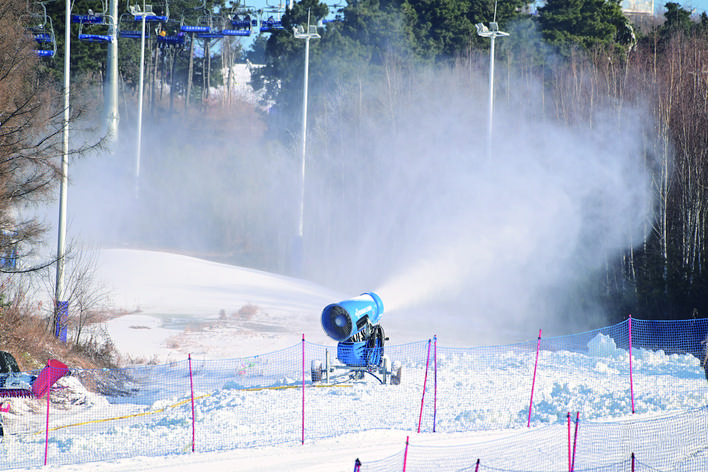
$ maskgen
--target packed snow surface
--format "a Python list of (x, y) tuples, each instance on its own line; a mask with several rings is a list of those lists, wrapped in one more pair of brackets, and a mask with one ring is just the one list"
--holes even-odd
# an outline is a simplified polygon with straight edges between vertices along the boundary
[[(131, 312), (106, 324), (121, 352), (179, 364), (154, 367), (157, 372), (182, 371), (188, 352), (194, 360), (199, 435), (195, 453), (191, 453), (184, 433), (191, 428), (190, 392), (181, 385), (163, 386), (157, 401), (154, 391), (136, 388), (130, 396), (103, 395), (87, 391), (74, 375), (62, 379), (54, 401), (64, 405), (63, 423), (69, 425), (113, 415), (135, 415), (136, 419), (127, 426), (98, 425), (89, 430), (69, 427), (50, 434), (49, 460), (76, 455), (99, 456), (107, 451), (144, 447), (145, 456), (100, 461), (100, 470), (241, 471), (285, 470), (294, 471), (352, 471), (356, 457), (366, 463), (401, 453), (409, 436), (411, 446), (467, 446), (505, 440), (507, 445), (521, 443), (521, 435), (536, 434), (537, 447), (531, 447), (513, 463), (503, 465), (522, 468), (531, 463), (553, 469), (566, 460), (543, 449), (544, 435), (564, 435), (568, 412), (582, 412), (581, 428), (604, 423), (660, 419), (708, 404), (708, 391), (702, 367), (697, 357), (638, 349), (633, 351), (634, 373), (633, 391), (629, 390), (627, 349), (618, 348), (612, 338), (601, 333), (591, 339), (585, 352), (540, 351), (531, 428), (527, 428), (531, 375), (535, 368), (535, 351), (523, 352), (506, 347), (467, 349), (437, 347), (436, 432), (432, 432), (431, 400), (433, 378), (426, 378), (427, 332), (416, 342), (391, 345), (387, 355), (404, 361), (404, 380), (400, 386), (384, 385), (367, 376), (363, 382), (328, 388), (307, 388), (308, 434), (304, 445), (299, 442), (301, 379), (298, 375), (252, 380), (217, 374), (201, 366), (223, 362), (233, 372), (232, 364), (246, 369), (283, 348), (281, 359), (300, 356), (300, 337), (304, 332), (309, 355), (316, 357), (336, 344), (322, 335), (319, 319), (322, 308), (343, 295), (294, 279), (170, 254), (141, 251), (116, 250), (102, 252), (101, 276), (112, 292), (114, 305)], [(20, 461), (25, 451), (44, 441), (44, 435), (10, 434), (1, 446), (9, 462)], [(5, 417), (10, 430), (31, 416), (36, 400), (13, 400), (13, 411)], [(611, 463), (621, 460), (606, 451), (584, 451), (583, 459), (592, 464)], [(80, 472), (97, 469), (95, 463), (55, 466), (51, 470)], [(422, 387), (428, 381), (423, 431), (417, 434)], [(647, 450), (662, 450), (661, 436), (656, 436), (657, 444), (646, 444)], [(386, 325), (388, 334), (395, 339), (396, 320)], [(199, 452), (201, 442), (217, 452)], [(167, 410), (161, 415), (138, 416), (156, 410)], [(205, 323), (197, 328), (184, 330), (192, 323)], [(237, 316), (243, 306), (256, 307)], [(42, 422), (30, 426), (42, 432)], [(328, 418), (322, 424), (311, 418)], [(237, 359), (260, 354), (247, 361)]]

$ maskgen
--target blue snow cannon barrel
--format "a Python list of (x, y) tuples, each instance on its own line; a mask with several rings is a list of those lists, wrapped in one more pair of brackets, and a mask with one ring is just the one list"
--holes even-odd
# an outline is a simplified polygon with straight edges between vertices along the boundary
[(375, 326), (382, 317), (384, 309), (383, 303), (380, 297), (376, 294), (372, 292), (367, 292), (357, 297), (336, 303), (331, 304), (325, 307), (322, 313), (322, 325), (327, 335), (337, 341), (345, 341), (363, 329), (369, 323)]

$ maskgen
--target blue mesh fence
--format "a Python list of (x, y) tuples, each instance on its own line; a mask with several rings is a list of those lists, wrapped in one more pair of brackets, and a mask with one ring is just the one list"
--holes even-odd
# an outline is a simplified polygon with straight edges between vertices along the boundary
[[(632, 451), (644, 470), (707, 470), (708, 456), (701, 443), (708, 437), (708, 386), (700, 361), (708, 320), (650, 321), (632, 319), (632, 373), (630, 377), (629, 338), (630, 321), (583, 333), (509, 345), (462, 348), (441, 347), (436, 339), (385, 347), (388, 366), (397, 361), (402, 365), (400, 385), (391, 384), (390, 371), (352, 372), (337, 361), (337, 347), (302, 342), (283, 350), (258, 356), (225, 360), (188, 359), (171, 364), (107, 370), (74, 369), (57, 383), (51, 395), (47, 444), (47, 399), (11, 399), (11, 411), (3, 414), (6, 434), (0, 448), (0, 469), (40, 466), (46, 461), (54, 465), (109, 460), (120, 458), (204, 452), (299, 442), (370, 430), (390, 430), (431, 433), (504, 431), (503, 438), (453, 448), (410, 445), (407, 456), (408, 470), (474, 470), (479, 457), (479, 470), (567, 471), (568, 412), (579, 413), (575, 470), (627, 470)], [(402, 470), (404, 451), (387, 459), (363, 464), (361, 471)], [(323, 377), (313, 380), (313, 368)], [(660, 440), (662, 450), (651, 446)], [(558, 451), (552, 454), (541, 454), (537, 451)]]

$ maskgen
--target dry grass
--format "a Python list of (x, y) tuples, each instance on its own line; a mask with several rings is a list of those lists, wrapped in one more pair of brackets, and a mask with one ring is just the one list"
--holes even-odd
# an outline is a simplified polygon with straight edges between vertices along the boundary
[(77, 344), (71, 342), (63, 343), (52, 335), (52, 320), (42, 316), (39, 305), (23, 302), (23, 297), (15, 296), (13, 301), (0, 306), (0, 349), (11, 353), (16, 359), (21, 370), (28, 371), (42, 368), (52, 358), (60, 360), (71, 367), (89, 368), (117, 367), (121, 360), (108, 336), (99, 338), (94, 336), (88, 337)]
[(241, 307), (238, 312), (235, 313), (231, 316), (238, 319), (246, 320), (250, 320), (258, 313), (259, 309), (256, 305), (248, 304)]

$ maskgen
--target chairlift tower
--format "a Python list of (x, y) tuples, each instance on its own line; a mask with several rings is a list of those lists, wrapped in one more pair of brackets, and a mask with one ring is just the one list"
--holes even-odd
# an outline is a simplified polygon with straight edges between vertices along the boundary
[(302, 26), (298, 25), (293, 28), (295, 38), (305, 40), (304, 79), (303, 93), (301, 151), (301, 168), (299, 208), (299, 218), (297, 239), (296, 254), (294, 254), (296, 262), (296, 272), (301, 270), (302, 252), (302, 243), (304, 227), (304, 203), (305, 183), (306, 161), (307, 123), (308, 88), (309, 66), (309, 43), (311, 39), (319, 39), (322, 37), (318, 34), (316, 25), (310, 25), (310, 14), (308, 10), (308, 24), (306, 33)]
[[(479, 36), (491, 39), (490, 54), (489, 90), (488, 143), (487, 142), (488, 159), (491, 160), (492, 150), (493, 118), (494, 86), (494, 73), (495, 51), (495, 39), (498, 37), (505, 37), (510, 35), (499, 30), (498, 25), (495, 21), (489, 23), (489, 28), (481, 23), (475, 25)], [(496, 13), (496, 5), (495, 7), (495, 15)]]

